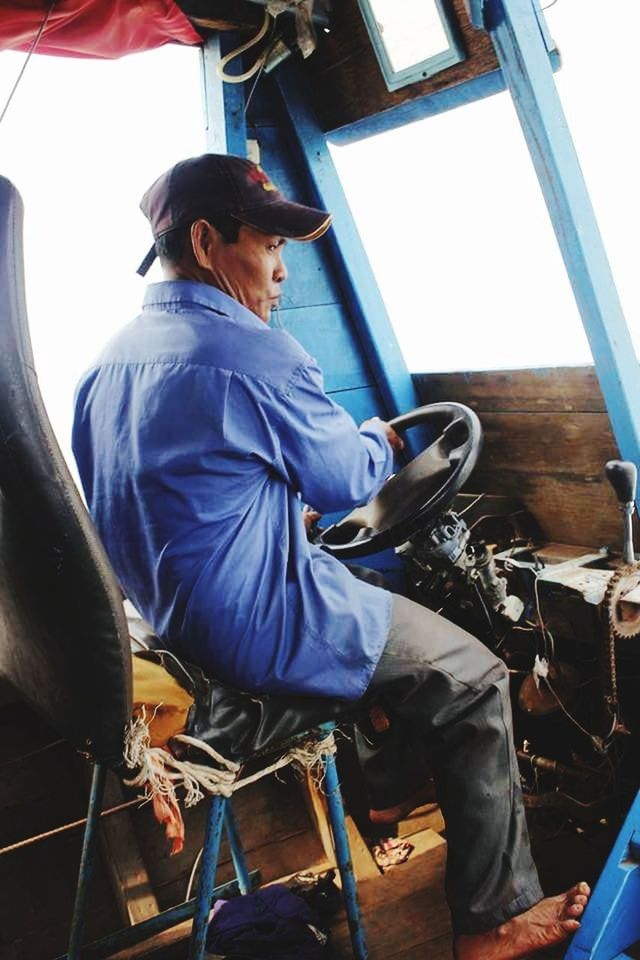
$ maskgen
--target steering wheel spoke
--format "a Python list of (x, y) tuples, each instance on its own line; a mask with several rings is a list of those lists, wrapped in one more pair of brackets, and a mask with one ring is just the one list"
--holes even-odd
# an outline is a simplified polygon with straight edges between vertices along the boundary
[(389, 422), (399, 434), (419, 424), (433, 427), (438, 433), (424, 451), (388, 480), (366, 506), (357, 508), (338, 523), (326, 529), (316, 541), (329, 552), (342, 559), (361, 557), (403, 543), (417, 530), (426, 526), (446, 508), (467, 480), (479, 456), (482, 440), (482, 430), (477, 415), (469, 408), (459, 403), (437, 403), (418, 408)]

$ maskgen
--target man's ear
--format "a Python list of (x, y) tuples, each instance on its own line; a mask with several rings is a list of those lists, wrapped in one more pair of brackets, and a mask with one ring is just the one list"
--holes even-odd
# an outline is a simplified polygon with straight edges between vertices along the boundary
[(192, 223), (190, 231), (191, 246), (196, 263), (203, 269), (210, 269), (211, 265), (215, 258), (215, 253), (220, 238), (217, 230), (204, 219), (200, 219)]

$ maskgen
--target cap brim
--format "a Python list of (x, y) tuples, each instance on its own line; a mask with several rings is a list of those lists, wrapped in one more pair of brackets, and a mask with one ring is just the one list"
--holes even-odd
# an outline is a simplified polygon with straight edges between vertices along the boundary
[(277, 200), (256, 208), (233, 212), (233, 218), (244, 224), (266, 233), (300, 241), (312, 241), (322, 236), (328, 229), (332, 221), (332, 215), (325, 211), (286, 200)]

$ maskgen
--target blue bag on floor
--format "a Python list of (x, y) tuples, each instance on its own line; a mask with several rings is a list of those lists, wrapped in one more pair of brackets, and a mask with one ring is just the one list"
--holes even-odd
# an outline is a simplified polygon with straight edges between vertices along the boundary
[(252, 893), (225, 902), (220, 905), (209, 925), (206, 946), (208, 952), (227, 958), (242, 958), (246, 960), (325, 960), (326, 932), (319, 927), (320, 922), (314, 910), (300, 897), (294, 894), (283, 884), (275, 884)]

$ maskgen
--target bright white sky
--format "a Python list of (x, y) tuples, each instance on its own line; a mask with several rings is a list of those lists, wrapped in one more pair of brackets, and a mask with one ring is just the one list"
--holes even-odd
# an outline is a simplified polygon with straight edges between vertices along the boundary
[[(508, 94), (503, 95), (346, 147), (332, 150), (409, 367), (414, 371), (464, 370), (590, 362), (590, 354), (529, 157)], [(67, 455), (74, 384), (107, 337), (137, 312), (145, 284), (134, 272), (149, 244), (148, 225), (136, 208), (141, 194), (155, 176), (178, 159), (205, 150), (199, 87), (199, 58), (195, 50), (170, 47), (111, 63), (33, 57), (0, 132), (0, 171), (17, 183), (26, 203), (26, 261), (29, 316), (42, 389), (52, 422)], [(636, 233), (640, 218), (640, 141), (636, 128), (638, 86), (635, 44), (640, 33), (640, 6), (636, 0), (559, 0), (546, 14), (565, 61), (557, 80), (635, 342), (640, 345), (640, 270)], [(22, 61), (22, 54), (0, 54), (0, 104), (4, 101)]]

